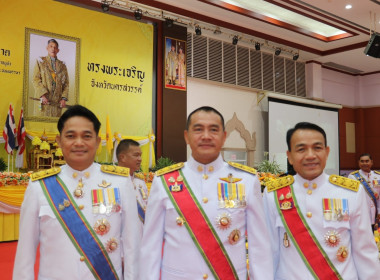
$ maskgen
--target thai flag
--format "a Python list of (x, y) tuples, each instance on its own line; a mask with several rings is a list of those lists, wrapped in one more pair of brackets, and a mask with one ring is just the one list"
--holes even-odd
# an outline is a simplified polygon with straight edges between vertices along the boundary
[(5, 149), (8, 154), (12, 154), (13, 150), (16, 146), (16, 132), (15, 121), (14, 121), (12, 105), (10, 104), (9, 110), (4, 128), (3, 133), (3, 137), (5, 141)]
[(23, 109), (21, 109), (20, 117), (17, 130), (17, 145), (18, 147), (16, 157), (16, 168), (22, 168), (23, 166), (23, 154), (25, 150), (25, 142), (26, 132), (24, 124), (23, 111)]

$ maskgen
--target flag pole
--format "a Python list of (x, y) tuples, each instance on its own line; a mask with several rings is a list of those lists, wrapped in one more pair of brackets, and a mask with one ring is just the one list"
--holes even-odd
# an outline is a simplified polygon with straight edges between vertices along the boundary
[(9, 171), (10, 159), (10, 155), (8, 153), (8, 173)]

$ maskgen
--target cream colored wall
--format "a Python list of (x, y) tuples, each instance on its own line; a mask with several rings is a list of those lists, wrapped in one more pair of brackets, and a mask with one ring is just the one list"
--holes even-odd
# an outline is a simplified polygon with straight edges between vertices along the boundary
[[(239, 120), (243, 122), (245, 127), (251, 135), (256, 130), (256, 150), (254, 156), (254, 161), (258, 162), (263, 159), (264, 153), (268, 148), (265, 146), (267, 142), (267, 129), (264, 125), (267, 123), (268, 113), (267, 106), (265, 101), (257, 105), (257, 96), (255, 91), (236, 86), (231, 86), (214, 82), (193, 78), (188, 78), (187, 84), (188, 88), (187, 109), (188, 114), (195, 109), (202, 106), (209, 106), (213, 107), (222, 113), (226, 122), (232, 118), (235, 112)], [(224, 147), (233, 148), (245, 148), (244, 141), (236, 130), (230, 134), (225, 143)], [(192, 154), (188, 147), (188, 155)]]

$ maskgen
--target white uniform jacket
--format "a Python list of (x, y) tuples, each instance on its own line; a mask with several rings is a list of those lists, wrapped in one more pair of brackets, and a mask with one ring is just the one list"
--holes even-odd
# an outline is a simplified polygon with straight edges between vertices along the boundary
[[(250, 279), (259, 279), (268, 280), (273, 279), (273, 265), (267, 227), (265, 220), (259, 180), (254, 175), (232, 167), (223, 161), (221, 155), (217, 160), (207, 165), (200, 164), (191, 157), (182, 169), (184, 176), (211, 223), (215, 229), (231, 260), (240, 279), (247, 279), (246, 248), (244, 234), (247, 231), (248, 239), (248, 247), (250, 270)], [(214, 279), (213, 275), (191, 238), (185, 226), (177, 225), (176, 220), (179, 216), (165, 190), (160, 177), (155, 177), (152, 186), (148, 202), (143, 234), (142, 246), (140, 256), (140, 280), (159, 279), (165, 280), (198, 279)], [(224, 182), (219, 178), (226, 177), (230, 174), (235, 178), (241, 178), (240, 183), (245, 185), (247, 204), (245, 208), (218, 208), (218, 191), (217, 186), (218, 182)], [(216, 224), (217, 217), (225, 213), (231, 215), (230, 227), (226, 229), (220, 229)], [(241, 239), (233, 246), (229, 242), (229, 236), (234, 229), (241, 231)]]
[[(138, 205), (138, 207), (141, 207), (145, 211), (147, 206), (148, 194), (148, 190), (145, 181), (138, 175), (140, 174), (136, 174), (130, 179), (132, 179), (134, 190), (136, 197), (136, 201)], [(143, 224), (143, 221), (139, 218), (140, 224), (139, 224), (142, 235)]]
[[(360, 187), (358, 192), (351, 191), (339, 186), (333, 185), (328, 181), (329, 176), (324, 173), (312, 181), (307, 181), (298, 175), (294, 176), (295, 181), (293, 185), (296, 200), (298, 203), (300, 210), (312, 232), (331, 261), (344, 280), (374, 280), (379, 279), (380, 271), (380, 264), (378, 258), (378, 253), (372, 232), (371, 231), (369, 213), (367, 208), (364, 190)], [(289, 237), (290, 246), (286, 248), (283, 243), (285, 229), (275, 204), (275, 192), (268, 193), (265, 188), (264, 199), (264, 203), (266, 211), (267, 219), (270, 224), (270, 232), (272, 239), (275, 270), (275, 279), (280, 280), (310, 280), (314, 278), (301, 258), (296, 248)], [(323, 198), (330, 198), (347, 199), (350, 219), (347, 221), (327, 221), (324, 219), (323, 206)], [(325, 241), (324, 236), (330, 231), (335, 231), (339, 234), (340, 238), (339, 244), (334, 247), (328, 245)], [(345, 246), (348, 251), (348, 257), (343, 261), (339, 261), (336, 255), (340, 246)]]
[[(368, 184), (371, 188), (375, 195), (377, 194), (377, 205), (374, 205), (373, 199), (371, 197), (365, 189), (367, 196), (366, 195), (367, 200), (367, 204), (370, 211), (371, 219), (371, 223), (373, 224), (375, 223), (375, 219), (376, 211), (375, 206), (378, 210), (378, 214), (380, 214), (380, 202), (379, 198), (380, 186), (379, 184), (374, 184), (375, 179), (376, 181), (380, 180), (380, 176), (379, 174), (374, 172), (375, 171), (370, 171), (370, 173), (364, 172), (361, 168), (358, 172), (367, 182)], [(352, 173), (347, 177), (356, 180), (358, 180), (355, 175)], [(365, 188), (364, 186), (361, 187)]]
[[(139, 228), (135, 226), (139, 222), (137, 216), (136, 202), (130, 177), (126, 177), (101, 172), (99, 164), (94, 163), (87, 169), (83, 171), (76, 171), (67, 165), (61, 166), (61, 171), (58, 175), (71, 193), (77, 188), (79, 180), (82, 178), (84, 194), (82, 198), (73, 197), (78, 207), (83, 206), (82, 212), (90, 225), (94, 226), (97, 220), (104, 218), (109, 222), (110, 228), (108, 233), (98, 236), (105, 248), (108, 240), (115, 238), (118, 243), (117, 249), (108, 254), (120, 279), (127, 279), (134, 280), (138, 279), (137, 263), (140, 237)], [(80, 261), (80, 255), (56, 218), (44, 194), (39, 181), (29, 182), (21, 209), (20, 224), (20, 232), (13, 275), (13, 280), (23, 280), (34, 279), (34, 266), (37, 247), (40, 243), (40, 253), (39, 280), (65, 279), (80, 280), (95, 279), (84, 261)], [(119, 188), (120, 194), (121, 211), (108, 214), (110, 215), (93, 214), (92, 210), (91, 189), (102, 189), (97, 184), (102, 184), (103, 180), (111, 184), (108, 188)], [(122, 256), (124, 256), (124, 278), (122, 274)]]

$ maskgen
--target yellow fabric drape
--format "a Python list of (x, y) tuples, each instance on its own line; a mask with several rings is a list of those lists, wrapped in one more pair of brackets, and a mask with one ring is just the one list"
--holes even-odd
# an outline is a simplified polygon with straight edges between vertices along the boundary
[(20, 186), (14, 185), (16, 186), (11, 186), (1, 187), (0, 190), (0, 201), (9, 205), (17, 207), (21, 207), (21, 206), (26, 188), (25, 186)]

